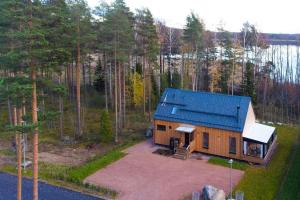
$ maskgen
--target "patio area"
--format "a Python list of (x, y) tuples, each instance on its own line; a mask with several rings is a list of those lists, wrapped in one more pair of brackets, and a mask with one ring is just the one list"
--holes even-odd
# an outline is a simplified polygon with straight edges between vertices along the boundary
[[(151, 140), (147, 140), (126, 150), (127, 155), (120, 160), (97, 172), (86, 178), (85, 182), (96, 185), (104, 186), (117, 191), (119, 194), (118, 199), (123, 200), (127, 199), (136, 200), (150, 200), (157, 199), (161, 200), (178, 199), (188, 195), (194, 191), (200, 191), (203, 187), (203, 186), (208, 184), (223, 190), (227, 193), (230, 191), (229, 174), (229, 168), (218, 166), (207, 163), (207, 160), (200, 160), (193, 158), (182, 160), (151, 153), (157, 149), (157, 147), (153, 145)], [(239, 170), (232, 170), (232, 176), (233, 186), (235, 186), (243, 176), (244, 172)]]

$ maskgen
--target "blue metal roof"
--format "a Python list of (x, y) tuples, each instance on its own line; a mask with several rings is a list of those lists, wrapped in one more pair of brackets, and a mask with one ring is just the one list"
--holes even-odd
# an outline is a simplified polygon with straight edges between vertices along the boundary
[(168, 88), (164, 91), (156, 110), (154, 114), (154, 119), (177, 122), (214, 128), (218, 128), (238, 132), (242, 132), (244, 127), (245, 121), (247, 115), (249, 104), (251, 101), (251, 97), (241, 96), (235, 96), (216, 93), (202, 92), (195, 92), (188, 90), (184, 90)]

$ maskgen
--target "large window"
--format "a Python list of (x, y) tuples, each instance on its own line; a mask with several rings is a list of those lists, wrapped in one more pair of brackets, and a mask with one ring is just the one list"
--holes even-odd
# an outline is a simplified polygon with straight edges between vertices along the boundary
[(164, 125), (157, 125), (157, 130), (160, 131), (166, 131), (166, 126)]
[[(250, 156), (263, 158), (264, 154), (263, 153), (264, 145), (262, 144), (257, 143), (253, 141), (244, 141), (244, 154)], [(267, 152), (267, 149), (266, 150)]]
[(234, 137), (229, 137), (229, 153), (232, 154), (236, 154), (236, 138)]
[(202, 143), (203, 148), (204, 148), (208, 149), (209, 147), (209, 133), (205, 132), (203, 132)]

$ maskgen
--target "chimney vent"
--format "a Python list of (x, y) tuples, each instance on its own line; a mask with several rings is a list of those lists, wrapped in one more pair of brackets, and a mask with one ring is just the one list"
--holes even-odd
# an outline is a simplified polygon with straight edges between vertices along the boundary
[(239, 117), (240, 106), (238, 104), (237, 109), (237, 121), (239, 124), (239, 119), (240, 115)]

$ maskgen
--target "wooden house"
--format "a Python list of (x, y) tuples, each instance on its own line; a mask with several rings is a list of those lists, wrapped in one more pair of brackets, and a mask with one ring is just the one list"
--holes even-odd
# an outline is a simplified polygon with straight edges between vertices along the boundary
[(274, 127), (261, 124), (256, 122), (254, 113), (250, 97), (240, 96), (234, 96), (214, 93), (202, 92), (195, 92), (187, 90), (171, 89), (166, 89), (161, 98), (154, 115), (154, 125), (153, 140), (155, 144), (166, 145), (170, 145), (171, 138), (175, 139), (180, 142), (177, 151), (178, 157), (188, 155), (192, 152), (199, 152), (256, 163), (265, 163), (269, 160), (276, 145), (276, 132)]

